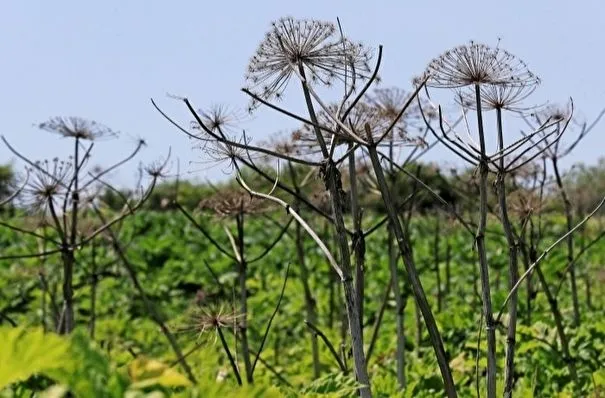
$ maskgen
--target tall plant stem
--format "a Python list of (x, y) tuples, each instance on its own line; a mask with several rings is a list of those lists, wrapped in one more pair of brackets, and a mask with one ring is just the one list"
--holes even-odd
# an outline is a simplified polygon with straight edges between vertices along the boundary
[(435, 272), (436, 284), (437, 311), (438, 313), (442, 311), (442, 291), (441, 286), (440, 263), (440, 237), (441, 233), (440, 228), (440, 215), (438, 212), (436, 216), (436, 221), (434, 237), (433, 248), (433, 252)]
[(244, 249), (244, 240), (245, 236), (244, 227), (244, 217), (243, 213), (239, 213), (236, 217), (237, 229), (237, 247), (238, 253), (237, 257), (239, 290), (240, 296), (240, 312), (242, 316), (240, 327), (240, 332), (242, 347), (242, 351), (246, 375), (246, 379), (249, 384), (253, 384), (253, 373), (247, 330), (247, 318), (248, 314), (247, 309), (247, 293), (246, 289), (247, 265)]
[[(517, 250), (517, 245), (508, 214), (506, 193), (504, 159), (502, 156), (499, 161), (499, 172), (496, 183), (500, 212), (501, 220), (508, 246), (509, 256), (509, 290), (514, 287), (519, 277)], [(517, 316), (517, 292), (515, 291), (508, 304), (509, 320), (507, 330), (505, 366), (504, 385), (504, 397), (508, 398), (512, 397), (514, 382), (514, 363), (516, 336)], [(502, 110), (497, 107), (498, 150), (503, 151), (504, 147), (502, 117)]]
[(72, 204), (71, 214), (72, 218), (70, 231), (67, 230), (67, 223), (64, 224), (64, 231), (65, 235), (62, 243), (63, 283), (62, 289), (64, 305), (63, 312), (62, 323), (59, 327), (62, 334), (70, 334), (75, 325), (74, 315), (73, 290), (73, 270), (75, 262), (75, 254), (74, 254), (77, 231), (78, 212), (79, 202), (79, 173), (80, 169), (79, 148), (79, 139), (77, 136), (74, 141), (74, 169), (73, 186), (68, 194), (71, 194)]
[(96, 315), (96, 311), (97, 291), (99, 281), (99, 277), (97, 269), (96, 248), (96, 244), (94, 240), (91, 243), (91, 287), (90, 285), (91, 291), (90, 293), (91, 297), (91, 310), (90, 308), (91, 315), (89, 323), (89, 336), (93, 341), (95, 337)]
[[(389, 217), (390, 224), (398, 244), (399, 249), (402, 256), (412, 290), (413, 294), (422, 314), (427, 327), (431, 342), (435, 351), (436, 357), (441, 373), (446, 394), (449, 398), (457, 397), (455, 386), (439, 330), (436, 323), (428, 302), (417, 271), (411, 251), (409, 239), (404, 233), (395, 209), (391, 196), (378, 155), (376, 147), (373, 142), (371, 131), (367, 131), (367, 136), (370, 143), (368, 150), (382, 198)], [(370, 130), (367, 124), (365, 129)]]
[(446, 247), (445, 268), (445, 274), (446, 278), (445, 285), (445, 292), (444, 290), (445, 295), (449, 295), (451, 291), (451, 272), (452, 246), (449, 240), (449, 238), (446, 243)]
[(405, 350), (405, 327), (404, 322), (405, 302), (401, 291), (401, 287), (397, 267), (398, 252), (394, 244), (394, 234), (391, 227), (389, 227), (388, 236), (389, 267), (391, 276), (391, 288), (395, 297), (396, 309), (396, 370), (398, 385), (401, 390), (405, 389), (406, 385), (406, 380), (405, 367), (406, 363)]
[(223, 333), (220, 327), (217, 327), (216, 330), (220, 339), (223, 349), (226, 354), (239, 386), (242, 386), (242, 382), (240, 373), (235, 360), (230, 350)]
[(363, 321), (364, 307), (365, 263), (365, 238), (361, 226), (362, 213), (358, 203), (358, 198), (357, 179), (355, 153), (352, 142), (349, 146), (350, 153), (349, 156), (349, 170), (350, 192), (351, 213), (353, 218), (354, 232), (353, 247), (355, 259), (355, 288), (357, 296), (358, 310), (363, 343)]
[[(570, 278), (574, 321), (574, 326), (578, 327), (580, 324), (580, 316), (579, 301), (577, 287), (577, 283), (574, 260), (574, 246), (573, 237), (570, 233), (566, 240), (567, 246), (567, 252), (568, 270)], [(564, 204), (567, 232), (573, 228), (573, 224), (572, 205), (564, 186), (562, 180), (558, 165), (558, 158), (554, 155), (551, 160), (555, 176), (558, 189)]]
[(318, 122), (306, 80), (303, 66), (299, 63), (299, 72), (302, 78), (302, 88), (310, 118), (314, 125), (314, 130), (324, 158), (323, 171), (324, 177), (330, 196), (339, 250), (342, 273), (341, 280), (344, 292), (345, 306), (348, 318), (355, 372), (358, 381), (361, 385), (359, 394), (363, 398), (368, 398), (372, 396), (370, 387), (370, 383), (363, 345), (360, 318), (352, 273), (346, 227), (344, 223), (342, 185), (340, 173), (330, 156), (321, 131), (317, 128)]
[(495, 398), (496, 394), (496, 330), (493, 315), (490, 289), (489, 272), (485, 242), (485, 233), (487, 224), (488, 202), (487, 204), (488, 184), (488, 162), (483, 125), (483, 119), (481, 106), (480, 87), (477, 83), (475, 89), (477, 114), (478, 130), (480, 144), (481, 158), (479, 164), (479, 174), (480, 178), (479, 187), (480, 194), (479, 215), (480, 219), (475, 238), (476, 248), (478, 252), (481, 284), (482, 292), (481, 290), (483, 310), (486, 326), (487, 348), (487, 371), (486, 375), (487, 383), (487, 398)]

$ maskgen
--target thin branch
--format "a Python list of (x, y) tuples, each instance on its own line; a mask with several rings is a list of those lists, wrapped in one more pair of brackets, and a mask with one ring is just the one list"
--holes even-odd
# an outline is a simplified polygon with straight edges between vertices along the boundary
[(332, 344), (324, 333), (316, 326), (309, 321), (305, 320), (305, 324), (317, 335), (322, 339), (337, 362), (342, 372), (349, 372), (346, 366), (340, 357), (338, 353)]
[(599, 204), (581, 221), (579, 223), (558, 239), (551, 245), (531, 264), (513, 287), (507, 296), (496, 318), (496, 323), (498, 323), (508, 302), (513, 294), (519, 287), (523, 281), (534, 269), (550, 252), (555, 247), (573, 233), (591, 218), (605, 203), (605, 197), (603, 197)]
[(173, 202), (177, 208), (210, 242), (214, 246), (222, 253), (231, 259), (235, 261), (236, 260), (235, 256), (222, 247), (206, 230), (201, 224), (197, 222), (181, 204), (176, 201)]
[(279, 298), (276, 306), (270, 318), (263, 336), (259, 350), (256, 354), (252, 366), (252, 374), (256, 366), (258, 360), (263, 349), (270, 330), (271, 325), (280, 307), (282, 300), (284, 296), (285, 290), (289, 275), (290, 263), (288, 263), (286, 270), (286, 274), (284, 280)]
[(253, 259), (248, 261), (248, 264), (250, 264), (260, 260), (266, 256), (281, 240), (284, 235), (287, 231), (293, 220), (293, 218), (290, 218), (290, 219), (287, 223), (282, 229), (274, 241), (259, 255)]

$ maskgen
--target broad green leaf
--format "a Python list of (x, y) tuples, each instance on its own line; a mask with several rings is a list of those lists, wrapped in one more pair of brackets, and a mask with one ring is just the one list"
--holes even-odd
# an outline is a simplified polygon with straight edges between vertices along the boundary
[(137, 389), (144, 388), (155, 385), (166, 387), (183, 387), (190, 386), (191, 382), (183, 375), (167, 365), (159, 361), (143, 357), (139, 357), (128, 365), (128, 372), (133, 383), (131, 387)]
[(45, 334), (41, 328), (30, 329), (2, 327), (0, 331), (0, 359), (0, 390), (13, 383), (25, 380), (35, 374), (70, 366), (73, 361), (69, 354), (69, 340), (51, 333)]

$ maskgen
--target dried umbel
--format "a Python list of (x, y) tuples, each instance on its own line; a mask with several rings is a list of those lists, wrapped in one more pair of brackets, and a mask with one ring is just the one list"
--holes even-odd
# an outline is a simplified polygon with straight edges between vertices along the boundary
[[(369, 124), (372, 130), (379, 134), (381, 130), (387, 127), (376, 108), (366, 103), (360, 102), (348, 113), (346, 119), (343, 120), (343, 114), (347, 107), (340, 107), (336, 104), (329, 105), (327, 110), (323, 109), (317, 115), (318, 124), (323, 127), (322, 132), (325, 142), (330, 143), (334, 137), (336, 146), (357, 141), (355, 137), (351, 135), (351, 132), (358, 137), (365, 137), (365, 125)], [(313, 126), (305, 125), (294, 133), (292, 137), (294, 144), (305, 152), (318, 153), (320, 149), (315, 130)], [(344, 129), (335, 120), (339, 120), (348, 129)]]
[[(251, 153), (246, 151), (243, 147), (230, 144), (234, 142), (244, 145), (247, 142), (244, 137), (238, 138), (231, 136), (226, 136), (225, 139), (227, 142), (220, 141), (211, 137), (200, 139), (194, 147), (201, 150), (208, 158), (209, 162), (213, 164), (217, 164), (226, 163), (227, 172), (232, 172), (236, 167), (236, 160), (240, 158), (247, 158), (252, 155)], [(198, 163), (204, 163), (204, 161)]]
[(471, 41), (469, 44), (456, 47), (446, 52), (430, 62), (425, 73), (427, 79), (427, 86), (439, 88), (459, 88), (471, 85), (489, 84), (494, 85), (506, 85), (510, 87), (523, 87), (537, 84), (538, 80), (529, 70), (524, 62), (510, 53), (498, 47), (492, 47)]
[(543, 197), (541, 200), (539, 193), (534, 189), (520, 188), (510, 193), (508, 200), (510, 206), (510, 210), (520, 218), (523, 220), (531, 216), (546, 212), (548, 211), (548, 204)]
[(117, 136), (117, 132), (100, 123), (78, 117), (54, 117), (45, 122), (39, 124), (38, 126), (40, 129), (59, 134), (65, 137), (75, 138), (92, 141), (104, 138), (108, 138)]
[[(497, 109), (518, 112), (524, 111), (530, 108), (523, 107), (522, 102), (532, 94), (538, 86), (540, 82), (540, 78), (534, 76), (534, 81), (524, 85), (490, 84), (484, 84), (480, 86), (480, 96), (481, 108), (485, 110), (495, 110)], [(475, 91), (467, 88), (460, 90), (456, 101), (463, 106), (476, 110), (477, 107)]]
[(333, 23), (313, 20), (299, 20), (288, 17), (272, 23), (272, 29), (267, 33), (250, 62), (246, 78), (250, 85), (250, 90), (263, 99), (280, 98), (293, 74), (304, 74), (304, 78), (313, 83), (325, 85), (330, 85), (336, 80), (344, 81), (348, 79), (348, 84), (353, 84), (355, 80), (363, 80), (371, 74), (368, 62), (371, 57), (370, 51), (360, 44), (356, 44), (341, 36)]
[(546, 106), (542, 109), (532, 114), (531, 116), (534, 117), (538, 124), (544, 124), (547, 120), (553, 122), (561, 122), (567, 120), (572, 114), (572, 110), (570, 105), (551, 104)]
[[(198, 112), (205, 127), (211, 131), (220, 135), (223, 136), (234, 131), (239, 123), (245, 118), (236, 110), (224, 105), (213, 105), (207, 110), (199, 110)], [(192, 129), (202, 131), (201, 135), (203, 136), (207, 135), (202, 127), (197, 121), (192, 121)]]
[(218, 192), (211, 197), (200, 202), (199, 207), (204, 210), (209, 210), (220, 216), (232, 216), (244, 214), (257, 214), (265, 212), (270, 208), (270, 204), (266, 201), (253, 197), (246, 192), (227, 189)]
[(63, 161), (55, 158), (51, 160), (37, 161), (30, 170), (30, 178), (23, 190), (23, 196), (26, 206), (31, 210), (35, 212), (44, 212), (50, 208), (53, 211), (58, 211), (57, 206), (57, 199), (65, 200), (65, 196), (68, 192), (68, 187), (73, 177), (73, 165), (69, 162)]
[[(413, 134), (426, 128), (421, 112), (416, 100), (411, 103), (400, 117), (399, 115), (410, 99), (411, 94), (404, 90), (396, 87), (375, 89), (373, 95), (367, 96), (367, 101), (376, 109), (378, 116), (381, 120), (380, 125), (385, 128), (398, 118), (399, 118), (390, 135), (390, 140), (398, 142), (408, 143), (416, 141)], [(434, 112), (430, 111), (431, 107), (427, 106), (427, 110), (423, 111), (428, 119), (433, 119), (436, 115)]]
[(300, 158), (305, 155), (309, 154), (305, 147), (298, 145), (296, 141), (300, 136), (300, 129), (288, 134), (278, 134), (270, 138), (269, 142), (265, 142), (263, 146), (270, 148), (277, 153), (288, 156), (294, 156)]
[(182, 332), (193, 332), (201, 336), (204, 332), (227, 328), (236, 329), (239, 327), (239, 319), (244, 316), (235, 312), (230, 306), (218, 304), (212, 304), (199, 307), (197, 307), (188, 314), (188, 320), (186, 324), (177, 328), (177, 331)]

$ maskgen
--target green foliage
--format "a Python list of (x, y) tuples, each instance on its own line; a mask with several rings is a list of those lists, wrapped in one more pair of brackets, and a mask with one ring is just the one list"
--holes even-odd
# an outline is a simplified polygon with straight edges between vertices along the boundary
[(45, 335), (41, 328), (37, 328), (30, 331), (24, 328), (18, 328), (0, 327), (0, 334), (0, 358), (0, 389), (16, 382), (23, 381), (37, 373), (47, 373), (62, 367), (73, 364), (69, 356), (69, 342), (53, 334)]
[[(175, 355), (156, 323), (152, 322), (141, 299), (110, 247), (102, 240), (97, 241), (97, 265), (105, 274), (99, 281), (96, 293), (95, 340), (91, 341), (86, 330), (92, 318), (91, 247), (78, 251), (74, 282), (77, 287), (78, 331), (68, 338), (34, 329), (0, 327), (0, 384), (4, 389), (0, 396), (64, 396), (68, 390), (76, 396), (121, 397), (151, 397), (168, 396), (195, 397), (218, 396), (240, 397), (354, 396), (355, 384), (350, 374), (342, 374), (327, 347), (320, 341), (321, 378), (313, 380), (309, 330), (305, 326), (305, 300), (300, 268), (293, 256), (293, 228), (265, 259), (248, 265), (248, 333), (251, 348), (258, 351), (266, 323), (275, 307), (288, 260), (292, 263), (285, 295), (261, 356), (271, 369), (262, 362), (257, 363), (254, 385), (239, 387), (215, 331), (174, 333), (196, 376), (197, 382), (192, 386), (181, 368), (173, 366)], [(237, 287), (235, 262), (220, 253), (178, 211), (145, 211), (122, 224), (119, 238), (127, 243), (127, 253), (148, 296), (156, 304), (173, 332), (193, 324), (188, 315), (193, 308), (219, 303), (230, 309)], [(593, 276), (592, 308), (582, 299), (583, 324), (574, 329), (569, 321), (571, 305), (567, 284), (562, 284), (557, 301), (565, 317), (572, 355), (577, 359), (581, 386), (573, 384), (557, 347), (559, 343), (547, 302), (534, 276), (533, 283), (539, 294), (533, 299), (531, 323), (526, 324), (527, 293), (524, 284), (519, 297), (521, 322), (518, 326), (516, 369), (519, 375), (514, 396), (588, 396), (603, 387), (602, 365), (605, 361), (605, 323), (601, 320), (604, 285), (597, 280), (605, 249), (605, 240), (596, 244), (578, 265), (578, 271)], [(476, 256), (467, 232), (459, 226), (442, 228), (440, 256), (441, 292), (445, 287), (445, 244), (451, 245), (451, 291), (444, 296), (444, 310), (436, 315), (460, 396), (473, 396), (480, 305), (472, 288), (476, 275)], [(425, 329), (417, 339), (415, 306), (408, 290), (404, 321), (406, 326), (407, 388), (400, 392), (394, 375), (395, 355), (395, 320), (393, 296), (388, 299), (383, 323), (369, 367), (375, 397), (441, 397), (442, 384)], [(60, 292), (61, 271), (52, 255), (42, 265), (38, 258), (0, 261), (0, 312), (19, 325), (39, 325), (43, 319), (49, 329), (53, 327), (49, 294), (43, 295), (37, 271), (43, 266), (51, 291)], [(317, 300), (320, 328), (339, 351), (341, 343), (346, 354), (350, 343), (341, 339), (341, 296), (318, 246), (304, 239), (310, 285)], [(380, 230), (366, 239), (367, 267), (364, 340), (367, 347), (389, 277), (385, 230)], [(436, 217), (415, 217), (410, 227), (416, 261), (430, 302), (436, 311), (436, 288), (433, 247)], [(507, 282), (506, 254), (502, 237), (491, 233), (487, 239), (495, 308), (501, 307)], [(279, 232), (277, 227), (261, 218), (245, 222), (247, 258), (255, 258)], [(196, 212), (194, 216), (227, 251), (231, 246), (224, 229), (235, 230), (235, 223), (227, 217), (217, 220)], [(7, 229), (0, 231), (0, 245), (5, 253), (28, 253), (37, 247), (36, 238), (18, 236)], [(564, 247), (552, 251), (542, 269), (549, 282), (556, 286), (566, 263)], [(560, 217), (549, 217), (543, 222), (553, 234), (544, 238), (549, 243), (562, 230)], [(229, 329), (224, 329), (227, 342), (238, 354), (238, 366), (243, 369), (239, 346)], [(498, 358), (504, 358), (504, 334), (499, 330)], [(485, 341), (479, 349), (480, 373), (485, 365)], [(600, 231), (596, 223), (586, 228), (587, 240)], [(366, 221), (369, 226), (381, 218), (368, 211)], [(281, 221), (282, 212), (269, 215)], [(323, 224), (314, 220), (321, 234)], [(1, 325), (8, 325), (6, 318), (0, 317)], [(22, 219), (8, 220), (17, 225)], [(334, 304), (329, 302), (332, 288)]]

